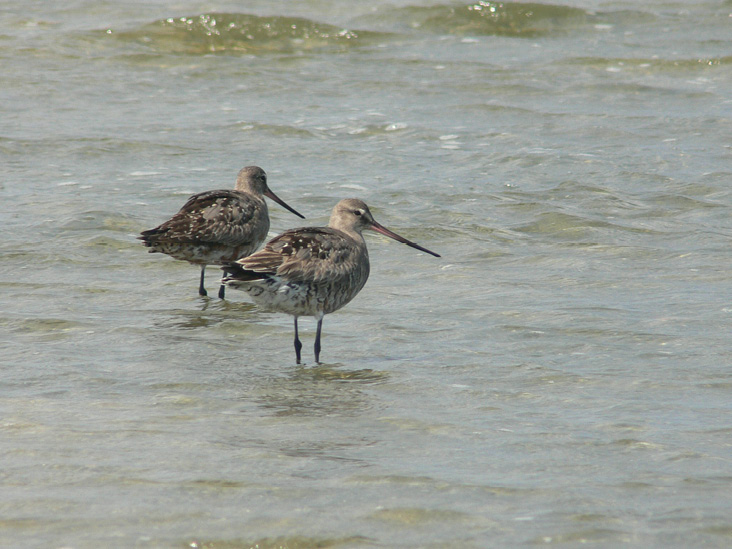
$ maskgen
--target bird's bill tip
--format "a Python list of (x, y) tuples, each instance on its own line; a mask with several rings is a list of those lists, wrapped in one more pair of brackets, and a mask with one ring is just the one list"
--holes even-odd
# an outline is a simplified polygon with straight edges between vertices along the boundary
[(435, 257), (441, 257), (441, 255), (436, 253), (417, 244), (412, 242), (405, 243), (409, 246), (429, 254)]

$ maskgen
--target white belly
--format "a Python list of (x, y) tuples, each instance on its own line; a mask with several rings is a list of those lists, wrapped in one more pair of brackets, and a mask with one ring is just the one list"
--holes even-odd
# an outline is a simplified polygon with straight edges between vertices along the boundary
[(319, 308), (317, 296), (307, 285), (292, 283), (285, 283), (272, 279), (267, 280), (245, 281), (229, 281), (227, 286), (240, 290), (246, 291), (255, 303), (264, 309), (300, 316), (320, 316), (322, 312), (322, 301)]

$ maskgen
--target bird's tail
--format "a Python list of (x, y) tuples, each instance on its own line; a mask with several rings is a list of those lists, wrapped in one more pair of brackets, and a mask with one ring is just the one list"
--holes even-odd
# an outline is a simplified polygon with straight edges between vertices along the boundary
[(136, 238), (142, 240), (144, 245), (147, 247), (151, 247), (158, 243), (161, 236), (167, 232), (167, 229), (161, 229), (159, 227), (147, 230), (141, 232), (141, 235)]

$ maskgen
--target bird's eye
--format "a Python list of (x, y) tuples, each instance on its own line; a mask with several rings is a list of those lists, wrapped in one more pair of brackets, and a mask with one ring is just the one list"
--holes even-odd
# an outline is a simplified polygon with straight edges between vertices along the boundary
[(364, 213), (360, 210), (354, 210), (354, 215), (358, 216), (359, 217)]

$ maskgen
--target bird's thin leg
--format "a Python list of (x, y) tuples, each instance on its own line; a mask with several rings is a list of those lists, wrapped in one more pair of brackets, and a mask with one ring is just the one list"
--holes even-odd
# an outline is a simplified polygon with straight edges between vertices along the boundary
[(294, 318), (294, 330), (295, 336), (294, 341), (294, 345), (296, 353), (296, 363), (299, 364), (301, 363), (301, 352), (302, 344), (298, 336), (298, 318), (296, 315)]
[(204, 278), (206, 265), (204, 264), (201, 269), (200, 283), (199, 288), (199, 295), (202, 296), (207, 296), (207, 292), (204, 287)]
[[(222, 283), (220, 286), (218, 294), (219, 299), (225, 299), (225, 290), (226, 286)], [(223, 273), (223, 277), (227, 276), (229, 272), (224, 271)]]
[(320, 364), (319, 355), (320, 357), (321, 343), (321, 337), (322, 325), (323, 317), (318, 319), (317, 327), (316, 336), (314, 347), (315, 360), (317, 364)]

